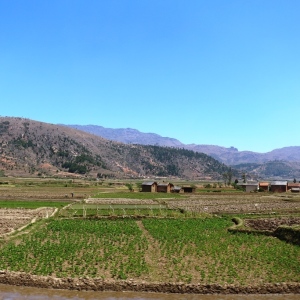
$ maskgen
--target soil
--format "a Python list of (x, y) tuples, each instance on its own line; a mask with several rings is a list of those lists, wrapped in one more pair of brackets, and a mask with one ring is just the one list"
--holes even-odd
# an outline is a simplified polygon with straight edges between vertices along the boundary
[(230, 194), (212, 195), (214, 194), (206, 195), (194, 195), (184, 200), (172, 200), (168, 201), (169, 207), (185, 209), (185, 210), (215, 214), (230, 213), (234, 214), (239, 213), (252, 213), (259, 214), (263, 213), (286, 212), (300, 212), (300, 197), (291, 195), (266, 195), (259, 193), (255, 194)]
[(244, 222), (247, 227), (250, 227), (256, 230), (264, 230), (273, 231), (279, 226), (284, 225), (291, 226), (296, 225), (300, 225), (300, 217), (283, 217), (279, 218), (273, 218), (253, 219), (246, 219)]
[(34, 222), (39, 219), (49, 217), (54, 212), (54, 208), (50, 208), (44, 207), (46, 208), (30, 209), (0, 209), (0, 236), (6, 235), (11, 233), (18, 229), (22, 228), (22, 227)]
[(118, 198), (113, 198), (115, 199), (107, 198), (89, 198), (85, 200), (86, 203), (93, 204), (122, 204), (141, 205), (139, 204), (147, 205), (151, 205), (158, 204), (158, 202), (154, 200), (150, 199), (136, 199)]
[(0, 271), (0, 283), (5, 284), (57, 289), (80, 290), (109, 291), (127, 291), (150, 292), (170, 293), (217, 294), (300, 294), (300, 283), (284, 283), (266, 284), (246, 286), (210, 284), (195, 284), (173, 283), (160, 282), (154, 283), (141, 282), (132, 280), (121, 281), (108, 281), (101, 279), (95, 279), (86, 277), (82, 278), (57, 278), (50, 276), (40, 276), (23, 273), (15, 272)]
[(23, 199), (30, 200), (66, 200), (83, 199), (88, 197), (89, 193), (91, 193), (91, 189), (83, 187), (77, 188), (79, 187), (42, 187), (32, 185), (34, 186), (18, 187), (13, 186), (11, 187), (0, 186), (0, 199), (3, 200), (25, 200)]

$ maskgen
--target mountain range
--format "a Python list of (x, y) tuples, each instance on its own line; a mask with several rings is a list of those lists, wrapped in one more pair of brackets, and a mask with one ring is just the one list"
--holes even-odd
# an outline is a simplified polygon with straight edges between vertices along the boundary
[(22, 118), (6, 117), (0, 117), (0, 175), (15, 176), (82, 176), (92, 178), (143, 178), (166, 177), (200, 180), (222, 180), (225, 174), (231, 173), (236, 177), (241, 177), (242, 173), (247, 174), (249, 179), (300, 179), (300, 147), (295, 146), (276, 149), (267, 153), (260, 153), (248, 151), (239, 151), (233, 147), (228, 148), (212, 145), (200, 145), (190, 144), (186, 145), (174, 138), (163, 137), (154, 133), (143, 133), (135, 129), (111, 129), (93, 125), (66, 125), (50, 124)]
[(0, 117), (0, 174), (7, 176), (47, 176), (62, 177), (77, 176), (92, 178), (142, 178), (166, 177), (201, 180), (222, 180), (224, 174), (232, 171), (229, 167), (210, 156), (205, 154), (186, 149), (154, 145), (127, 144), (111, 140), (80, 130), (66, 126), (46, 123), (23, 118), (7, 117)]
[(66, 126), (87, 132), (104, 138), (110, 140), (117, 141), (128, 144), (154, 145), (172, 147), (182, 148), (207, 154), (228, 165), (235, 165), (247, 163), (262, 163), (275, 160), (281, 160), (293, 162), (296, 161), (300, 161), (300, 146), (293, 146), (276, 149), (266, 153), (262, 153), (249, 151), (238, 151), (238, 149), (234, 147), (227, 148), (225, 147), (215, 145), (191, 144), (185, 144), (174, 138), (164, 137), (154, 133), (144, 133), (137, 130), (129, 128), (123, 129), (118, 129), (106, 128), (102, 126), (92, 125), (66, 125)]
[(102, 137), (106, 139), (121, 142), (127, 144), (154, 145), (186, 149), (201, 153), (204, 153), (223, 163), (241, 171), (260, 177), (278, 179), (286, 178), (291, 179), (296, 177), (300, 177), (300, 146), (293, 146), (276, 149), (266, 153), (261, 153), (249, 151), (238, 151), (238, 149), (234, 147), (227, 148), (225, 147), (214, 145), (209, 145), (185, 144), (174, 138), (164, 137), (154, 133), (144, 133), (137, 130), (129, 128), (119, 129), (106, 128), (102, 126), (92, 125), (65, 125), (67, 126)]

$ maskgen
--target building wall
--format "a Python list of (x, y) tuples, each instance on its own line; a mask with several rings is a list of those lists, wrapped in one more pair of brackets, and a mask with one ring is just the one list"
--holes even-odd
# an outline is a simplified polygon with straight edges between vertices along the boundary
[(150, 185), (142, 185), (142, 192), (152, 192), (152, 186)]
[(157, 192), (163, 192), (168, 193), (169, 191), (168, 190), (168, 186), (159, 186), (158, 184), (157, 188)]
[(141, 188), (142, 190), (142, 192), (156, 192), (157, 190), (157, 182), (153, 182), (152, 184), (148, 183), (149, 184), (142, 184)]
[(245, 187), (245, 191), (248, 192), (257, 191), (258, 186), (256, 185), (246, 185)]
[(157, 192), (157, 185), (155, 182), (151, 187), (151, 192)]
[(293, 188), (300, 188), (300, 184), (298, 183), (288, 183), (287, 189), (290, 190)]
[(258, 187), (260, 188), (260, 189), (265, 191), (269, 191), (269, 186), (263, 185)]
[(182, 188), (184, 191), (184, 193), (194, 193), (195, 192), (195, 188), (189, 187), (184, 187)]
[(287, 186), (285, 185), (271, 185), (270, 190), (271, 192), (275, 192), (279, 193), (286, 192), (287, 190)]

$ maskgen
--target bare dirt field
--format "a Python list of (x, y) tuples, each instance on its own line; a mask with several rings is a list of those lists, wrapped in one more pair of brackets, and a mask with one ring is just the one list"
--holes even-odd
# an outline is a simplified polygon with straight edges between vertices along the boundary
[(91, 192), (93, 192), (91, 188), (79, 187), (39, 187), (33, 186), (9, 187), (5, 187), (1, 186), (0, 189), (0, 199), (6, 200), (25, 199), (39, 199), (44, 200), (59, 199), (80, 199), (87, 198)]
[(172, 200), (168, 201), (169, 207), (179, 208), (193, 211), (210, 213), (214, 214), (229, 213), (235, 214), (242, 213), (259, 213), (286, 212), (300, 212), (300, 195), (282, 194), (263, 194), (257, 193), (255, 194), (213, 194), (196, 194), (191, 196), (185, 200)]
[(50, 208), (44, 207), (46, 208), (30, 209), (0, 209), (0, 236), (11, 233), (18, 229), (22, 228), (22, 227), (39, 219), (48, 217), (54, 212), (54, 208)]
[(117, 204), (140, 205), (140, 204), (147, 205), (153, 205), (158, 203), (157, 201), (150, 199), (145, 199), (147, 200), (141, 199), (132, 199), (118, 198), (114, 199), (108, 198), (89, 198), (84, 202), (91, 204)]
[(253, 219), (247, 219), (244, 221), (246, 226), (256, 230), (264, 230), (273, 231), (279, 226), (284, 225), (291, 226), (296, 225), (300, 225), (300, 217), (294, 217), (291, 216), (287, 217), (273, 218)]

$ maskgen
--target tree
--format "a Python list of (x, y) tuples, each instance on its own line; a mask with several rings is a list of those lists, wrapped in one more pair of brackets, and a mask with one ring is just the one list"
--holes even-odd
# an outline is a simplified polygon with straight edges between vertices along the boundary
[(294, 178), (293, 182), (296, 183), (296, 178)]
[(226, 173), (223, 174), (224, 183), (225, 187), (227, 184), (228, 174)]
[(228, 182), (227, 180), (228, 185), (231, 185), (232, 179), (232, 174), (233, 176), (232, 171), (232, 170), (230, 167), (227, 173), (227, 178)]
[(136, 185), (138, 190), (141, 191), (142, 189), (142, 183), (141, 182), (137, 182)]
[(134, 191), (133, 186), (134, 185), (130, 183), (126, 183), (125, 186), (130, 190), (128, 191), (133, 192)]

